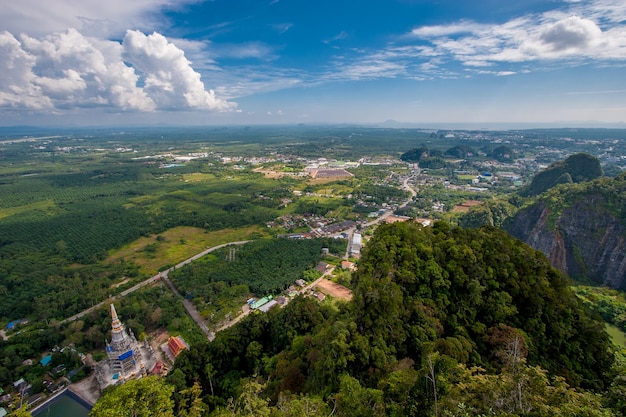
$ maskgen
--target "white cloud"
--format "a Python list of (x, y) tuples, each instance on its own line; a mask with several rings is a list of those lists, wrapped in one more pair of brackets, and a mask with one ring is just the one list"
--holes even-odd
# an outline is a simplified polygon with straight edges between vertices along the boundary
[(36, 109), (49, 108), (53, 107), (51, 100), (43, 95), (40, 87), (34, 84), (33, 81), (36, 77), (32, 70), (36, 61), (35, 57), (22, 49), (20, 43), (13, 35), (5, 31), (0, 33), (0, 66), (0, 106), (5, 107), (23, 107)]
[(576, 60), (579, 64), (595, 60), (622, 60), (626, 58), (626, 29), (623, 24), (626, 19), (626, 3), (621, 0), (596, 0), (587, 2), (570, 2), (567, 10), (554, 10), (539, 14), (519, 17), (500, 24), (488, 25), (465, 21), (439, 26), (426, 26), (414, 29), (409, 35), (425, 41), (440, 55), (462, 63), (467, 66), (482, 67), (510, 62), (514, 63), (536, 61)]
[(121, 60), (119, 43), (107, 42), (105, 48), (98, 48), (104, 43), (85, 37), (75, 29), (70, 29), (64, 32), (47, 36), (41, 40), (24, 35), (21, 36), (21, 44), (23, 49), (37, 59), (31, 69), (35, 75), (31, 82), (40, 88), (42, 94), (51, 99), (56, 108), (100, 106), (110, 106), (126, 110), (130, 109), (146, 111), (155, 110), (155, 104), (137, 85), (138, 78), (133, 69), (125, 65)]
[(242, 59), (253, 58), (266, 60), (270, 60), (276, 57), (272, 48), (265, 44), (260, 42), (245, 42), (247, 43), (235, 44), (221, 44), (212, 46), (211, 51), (216, 57)]
[(560, 20), (551, 26), (543, 30), (539, 38), (543, 43), (549, 46), (555, 51), (560, 51), (572, 49), (584, 49), (599, 40), (602, 35), (602, 31), (595, 23), (590, 20), (581, 18), (577, 16), (572, 16), (566, 19)]
[(121, 37), (129, 27), (146, 30), (160, 28), (168, 24), (158, 12), (165, 8), (179, 8), (198, 0), (79, 0), (57, 0), (51, 1), (33, 0), (3, 1), (0, 17), (0, 27), (12, 33), (26, 33), (32, 36), (41, 36), (75, 27), (83, 34), (105, 38), (114, 37)]
[(418, 37), (422, 37), (426, 38), (444, 36), (467, 33), (474, 33), (484, 29), (488, 26), (469, 21), (462, 21), (457, 23), (446, 25), (423, 26), (412, 30), (411, 34)]
[[(349, 80), (392, 78), (426, 79), (467, 77), (476, 74), (504, 76), (530, 72), (549, 67), (618, 62), (626, 59), (626, 3), (622, 0), (587, 0), (578, 2), (554, 3), (555, 9), (542, 13), (519, 16), (498, 24), (489, 24), (463, 20), (449, 24), (417, 27), (408, 33), (396, 38), (396, 42), (388, 45), (386, 49), (376, 51), (346, 50), (333, 61), (333, 69), (317, 78), (323, 82)], [(469, 70), (462, 73), (459, 64)]]
[(123, 55), (135, 68), (146, 74), (144, 89), (160, 108), (203, 108), (222, 111), (232, 110), (236, 105), (217, 98), (213, 90), (206, 91), (200, 78), (200, 74), (193, 70), (183, 51), (170, 42), (162, 35), (155, 33), (147, 36), (141, 32), (128, 30), (124, 38), (123, 45), (124, 50)]
[(407, 73), (405, 65), (399, 62), (391, 62), (390, 60), (373, 57), (368, 57), (360, 61), (343, 66), (339, 72), (329, 75), (328, 79), (347, 80), (373, 79), (380, 78), (394, 78)]
[(500, 76), (507, 76), (514, 75), (517, 73), (513, 71), (500, 71), (495, 74), (495, 75)]
[(157, 33), (147, 36), (137, 31), (128, 31), (123, 44), (86, 37), (74, 28), (38, 39), (24, 34), (17, 38), (8, 32), (0, 32), (0, 53), (4, 57), (0, 62), (0, 107), (40, 109), (58, 109), (100, 107), (116, 110), (152, 111), (159, 109), (203, 109), (223, 111), (235, 109), (236, 105), (217, 98), (212, 90), (205, 90), (199, 74), (193, 70), (183, 51)]
[(282, 23), (278, 24), (274, 24), (270, 25), (271, 27), (281, 35), (287, 32), (287, 31), (293, 27), (293, 24), (291, 23)]
[(343, 30), (342, 31), (333, 37), (327, 40), (322, 41), (327, 44), (331, 44), (338, 41), (346, 39), (349, 36), (347, 32)]

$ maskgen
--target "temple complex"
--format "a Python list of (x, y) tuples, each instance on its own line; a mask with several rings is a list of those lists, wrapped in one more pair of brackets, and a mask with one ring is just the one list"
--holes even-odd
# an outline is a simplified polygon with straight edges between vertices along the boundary
[(120, 320), (112, 303), (110, 308), (112, 324), (111, 339), (106, 341), (106, 349), (107, 359), (101, 361), (96, 367), (96, 376), (101, 390), (108, 386), (122, 383), (129, 379), (132, 379), (146, 374), (146, 366), (150, 368), (154, 365), (155, 360), (153, 354), (153, 352), (148, 343), (139, 344), (131, 329), (127, 332), (125, 327)]

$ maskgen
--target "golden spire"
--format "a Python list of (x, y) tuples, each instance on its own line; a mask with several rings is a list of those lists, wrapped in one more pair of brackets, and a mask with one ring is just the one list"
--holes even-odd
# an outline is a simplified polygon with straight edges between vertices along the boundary
[(111, 303), (110, 306), (112, 322), (112, 330), (113, 334), (120, 333), (124, 330), (121, 322), (118, 317), (113, 303)]

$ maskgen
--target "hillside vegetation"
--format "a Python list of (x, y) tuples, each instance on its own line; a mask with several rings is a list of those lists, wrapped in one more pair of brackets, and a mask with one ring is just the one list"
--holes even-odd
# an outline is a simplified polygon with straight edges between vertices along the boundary
[(598, 159), (588, 154), (583, 153), (579, 153), (570, 156), (564, 160), (552, 164), (546, 169), (534, 176), (532, 182), (524, 189), (519, 192), (524, 196), (535, 196), (540, 194), (559, 184), (567, 184), (585, 182), (602, 176), (602, 169)]
[[(610, 388), (613, 357), (601, 318), (591, 316), (573, 294), (564, 276), (550, 266), (545, 256), (494, 228), (466, 230), (439, 223), (428, 229), (409, 222), (381, 226), (365, 248), (358, 271), (353, 277), (354, 299), (337, 310), (310, 298), (297, 298), (284, 308), (248, 317), (236, 326), (219, 333), (213, 343), (197, 344), (178, 358), (166, 381), (175, 387), (176, 408), (183, 414), (190, 400), (178, 401), (197, 382), (202, 401), (210, 416), (279, 415), (329, 415), (333, 408), (338, 416), (505, 415), (613, 415), (589, 389), (599, 392)], [(310, 414), (302, 414), (303, 404), (311, 407)]]

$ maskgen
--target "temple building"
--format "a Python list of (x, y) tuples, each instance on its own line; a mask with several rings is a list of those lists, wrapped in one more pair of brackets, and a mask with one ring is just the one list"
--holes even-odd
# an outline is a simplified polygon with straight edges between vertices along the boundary
[(167, 344), (171, 353), (175, 359), (182, 351), (186, 349), (189, 350), (189, 346), (181, 336), (176, 336), (178, 337), (170, 337)]
[(110, 303), (110, 310), (112, 322), (111, 339), (106, 341), (106, 349), (107, 359), (100, 362), (96, 367), (96, 376), (101, 390), (110, 385), (122, 383), (126, 380), (138, 377), (146, 373), (146, 366), (152, 366), (155, 359), (152, 350), (147, 342), (140, 344), (135, 337), (132, 330), (127, 330), (120, 320), (116, 312), (114, 305)]
[(112, 322), (111, 341), (106, 343), (106, 350), (111, 370), (121, 375), (119, 376), (125, 376), (138, 371), (141, 364), (141, 354), (138, 348), (138, 343), (131, 330), (128, 334), (118, 317), (113, 303), (110, 305)]

